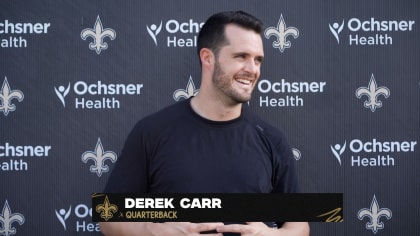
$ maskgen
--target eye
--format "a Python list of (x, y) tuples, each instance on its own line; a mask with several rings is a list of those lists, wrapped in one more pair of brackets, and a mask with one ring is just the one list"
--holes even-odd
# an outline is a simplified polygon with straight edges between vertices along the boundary
[(246, 58), (246, 54), (238, 54), (233, 57), (237, 58), (244, 59)]
[(255, 63), (260, 65), (261, 64), (263, 63), (263, 57), (258, 57), (256, 58), (255, 59)]

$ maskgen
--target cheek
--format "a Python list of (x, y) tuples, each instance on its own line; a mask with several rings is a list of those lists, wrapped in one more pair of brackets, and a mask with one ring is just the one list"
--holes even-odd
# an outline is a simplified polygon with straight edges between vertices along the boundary
[(228, 59), (224, 58), (226, 59), (220, 59), (218, 63), (222, 70), (228, 71), (237, 70), (243, 66), (243, 64), (242, 64), (236, 60), (232, 59)]

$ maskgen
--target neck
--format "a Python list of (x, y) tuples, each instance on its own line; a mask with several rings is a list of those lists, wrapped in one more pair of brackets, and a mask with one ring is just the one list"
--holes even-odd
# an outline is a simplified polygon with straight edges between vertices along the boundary
[(193, 110), (200, 116), (209, 120), (218, 121), (226, 121), (235, 119), (239, 117), (241, 114), (242, 103), (231, 105), (226, 104), (219, 99), (215, 98), (210, 98), (203, 95), (205, 94), (201, 94), (202, 90), (198, 95), (192, 98), (190, 103)]

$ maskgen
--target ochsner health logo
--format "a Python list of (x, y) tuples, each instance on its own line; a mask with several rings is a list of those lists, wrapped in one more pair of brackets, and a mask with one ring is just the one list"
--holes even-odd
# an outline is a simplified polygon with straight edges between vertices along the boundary
[[(341, 143), (330, 145), (331, 150), (333, 155), (336, 159), (340, 165), (347, 163), (347, 157), (350, 156), (350, 163), (351, 167), (374, 167), (395, 166), (396, 164), (397, 155), (405, 153), (414, 153), (418, 141), (381, 141), (374, 138), (371, 140), (366, 141), (359, 139), (354, 139), (349, 142), (345, 141)], [(351, 154), (345, 155), (346, 150), (350, 150)]]
[(59, 209), (60, 210), (55, 209), (55, 215), (65, 231), (84, 232), (100, 232), (99, 224), (91, 222), (92, 216), (92, 208), (86, 204), (80, 203), (80, 204), (75, 205), (74, 209), (71, 204), (67, 207)]
[[(379, 20), (372, 17), (370, 18), (351, 18), (347, 21), (344, 19), (338, 22), (329, 23), (329, 29), (338, 44), (347, 44), (351, 46), (364, 46), (387, 45), (393, 45), (393, 35), (402, 32), (408, 32), (413, 30), (415, 22), (414, 20), (397, 20), (391, 19)], [(347, 28), (346, 33), (343, 33), (343, 28)]]
[[(184, 20), (171, 19), (165, 22), (161, 21), (160, 20), (160, 24), (156, 24), (146, 25), (146, 30), (156, 46), (162, 45), (162, 38), (166, 36), (166, 47), (170, 48), (181, 47), (197, 47), (197, 37), (200, 30), (204, 23), (205, 22), (199, 22), (193, 19)], [(159, 33), (161, 35), (158, 37)]]
[(28, 38), (33, 36), (37, 38), (40, 35), (44, 34), (48, 34), (48, 30), (52, 24), (49, 22), (44, 23), (36, 22), (38, 23), (24, 22), (15, 22), (9, 19), (5, 19), (0, 21), (0, 48), (28, 48)]
[(55, 87), (54, 86), (54, 90), (57, 96), (60, 100), (64, 107), (66, 106), (65, 99), (65, 98), (68, 94), (70, 90), (70, 82), (67, 87), (63, 86), (59, 86), (58, 89)]
[(284, 78), (280, 79), (271, 79), (263, 78), (258, 82), (257, 89), (260, 94), (259, 99), (259, 106), (262, 107), (278, 108), (283, 107), (303, 107), (305, 99), (302, 95), (307, 94), (321, 94), (325, 91), (327, 83), (326, 82), (308, 81), (291, 81)]
[[(119, 109), (121, 106), (121, 102), (119, 98), (122, 96), (131, 96), (140, 95), (144, 84), (126, 83), (128, 84), (118, 83), (106, 83), (101, 81), (91, 82), (89, 83), (85, 81), (76, 81), (72, 86), (70, 82), (66, 85), (62, 85), (54, 86), (54, 91), (57, 97), (63, 106), (64, 107), (72, 106), (76, 109)], [(74, 104), (67, 97), (71, 94), (73, 90)]]

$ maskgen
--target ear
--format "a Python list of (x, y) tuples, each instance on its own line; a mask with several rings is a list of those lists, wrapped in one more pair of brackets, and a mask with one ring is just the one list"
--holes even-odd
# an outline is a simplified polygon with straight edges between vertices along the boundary
[(206, 67), (211, 65), (214, 64), (215, 58), (213, 53), (210, 49), (206, 48), (202, 48), (200, 51), (200, 58), (202, 65)]

